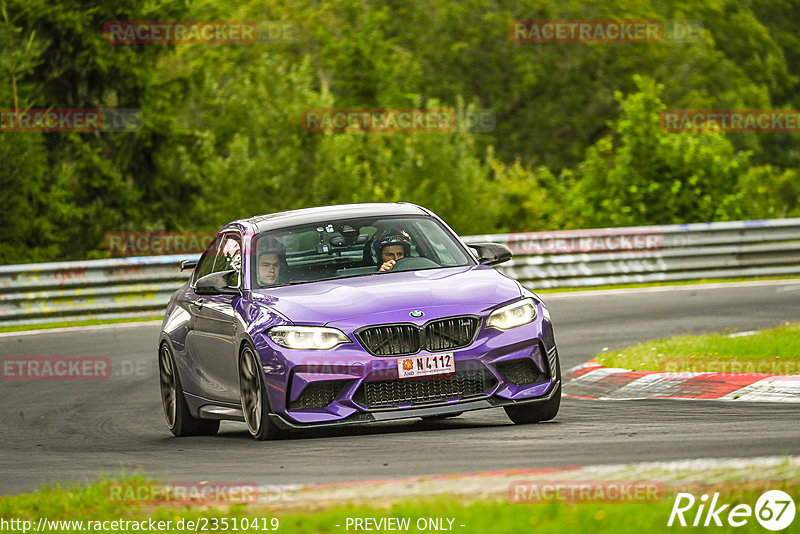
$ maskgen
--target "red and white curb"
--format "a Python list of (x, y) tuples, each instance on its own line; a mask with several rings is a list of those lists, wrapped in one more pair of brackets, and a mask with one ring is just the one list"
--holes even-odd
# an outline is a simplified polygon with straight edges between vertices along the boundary
[(354, 481), (294, 486), (280, 493), (280, 498), (275, 497), (275, 487), (261, 484), (259, 503), (282, 508), (303, 507), (325, 507), (344, 504), (364, 504), (372, 506), (423, 497), (447, 496), (451, 498), (481, 500), (503, 498), (515, 501), (514, 487), (533, 483), (582, 484), (593, 481), (608, 484), (619, 482), (655, 481), (668, 489), (678, 489), (718, 482), (731, 483), (750, 483), (766, 481), (775, 484), (800, 477), (800, 456), (778, 457), (735, 458), (725, 459), (706, 458), (685, 460), (545, 468), (528, 468), (403, 478)]
[(627, 369), (603, 367), (594, 359), (571, 369), (566, 373), (563, 388), (563, 397), (608, 400), (631, 400), (657, 398), (729, 400), (768, 402), (800, 402), (800, 375), (777, 375), (758, 373), (675, 372), (636, 371)]

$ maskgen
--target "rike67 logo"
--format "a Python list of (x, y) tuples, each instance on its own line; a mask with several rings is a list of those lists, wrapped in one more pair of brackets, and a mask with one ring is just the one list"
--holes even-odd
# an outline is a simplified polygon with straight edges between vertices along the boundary
[(682, 526), (723, 526), (740, 527), (745, 525), (754, 517), (763, 528), (773, 531), (781, 531), (787, 528), (793, 522), (796, 512), (795, 503), (787, 493), (779, 490), (771, 490), (762, 494), (758, 499), (754, 508), (747, 504), (738, 504), (732, 507), (728, 504), (722, 504), (719, 500), (719, 493), (714, 493), (710, 501), (708, 494), (703, 494), (698, 500), (692, 493), (677, 493), (667, 526), (675, 524)]

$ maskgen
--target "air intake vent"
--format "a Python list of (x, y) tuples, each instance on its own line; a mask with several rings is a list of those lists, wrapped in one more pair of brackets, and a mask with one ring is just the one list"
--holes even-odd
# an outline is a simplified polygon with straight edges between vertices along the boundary
[(300, 397), (296, 400), (289, 403), (288, 410), (294, 410), (320, 409), (327, 406), (333, 402), (341, 390), (345, 382), (343, 381), (324, 381), (322, 382), (314, 382), (307, 385), (301, 393)]
[(530, 358), (522, 358), (498, 363), (495, 366), (499, 373), (503, 376), (505, 380), (515, 385), (534, 384), (532, 383), (544, 382), (548, 380), (547, 375), (540, 370)]
[(365, 382), (356, 393), (354, 400), (371, 408), (379, 408), (392, 407), (399, 405), (411, 405), (449, 399), (460, 399), (484, 395), (487, 389), (494, 386), (496, 382), (495, 378), (487, 369), (459, 371), (452, 375), (439, 378), (409, 379), (402, 379)]

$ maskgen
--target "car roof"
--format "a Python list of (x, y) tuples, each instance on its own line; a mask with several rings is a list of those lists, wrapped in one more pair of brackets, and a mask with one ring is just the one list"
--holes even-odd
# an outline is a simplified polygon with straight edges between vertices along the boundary
[(281, 228), (287, 226), (303, 225), (317, 221), (322, 217), (343, 218), (350, 218), (376, 216), (419, 215), (432, 216), (431, 212), (415, 204), (403, 202), (395, 203), (365, 203), (327, 206), (299, 209), (257, 216), (232, 222), (229, 226), (237, 223), (250, 225), (256, 233)]

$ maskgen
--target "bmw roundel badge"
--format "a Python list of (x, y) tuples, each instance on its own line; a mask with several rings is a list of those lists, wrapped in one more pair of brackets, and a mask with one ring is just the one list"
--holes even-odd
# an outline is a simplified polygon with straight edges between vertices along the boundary
[(424, 316), (424, 314), (422, 311), (418, 310), (413, 310), (415, 311), (411, 311), (409, 315), (414, 318), (419, 318)]

